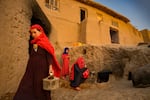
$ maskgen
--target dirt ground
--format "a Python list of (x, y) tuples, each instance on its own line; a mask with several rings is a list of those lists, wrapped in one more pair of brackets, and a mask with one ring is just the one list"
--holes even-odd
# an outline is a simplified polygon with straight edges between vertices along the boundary
[(85, 83), (81, 84), (82, 91), (76, 91), (69, 87), (66, 87), (60, 88), (56, 90), (52, 91), (52, 100), (150, 100), (150, 87), (144, 88), (134, 88), (131, 81), (125, 79), (121, 79), (121, 80), (109, 82), (103, 83)]
[[(100, 83), (94, 82), (90, 82), (92, 83), (86, 81), (80, 85), (81, 89), (81, 91), (77, 91), (70, 87), (69, 85), (69, 81), (67, 80), (61, 80), (60, 83), (60, 88), (56, 89), (57, 90), (52, 90), (51, 93), (52, 100), (150, 100), (150, 87), (144, 88), (137, 88), (133, 87), (132, 83), (133, 82), (126, 79), (114, 79), (111, 75), (108, 82)], [(6, 95), (1, 98), (0, 99), (1, 100), (12, 100), (14, 95), (14, 93), (7, 93)]]

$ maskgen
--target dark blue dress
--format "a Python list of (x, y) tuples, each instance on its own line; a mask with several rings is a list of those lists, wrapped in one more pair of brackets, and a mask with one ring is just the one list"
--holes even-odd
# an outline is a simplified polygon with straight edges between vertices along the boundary
[(74, 80), (71, 80), (70, 82), (70, 86), (75, 87), (77, 87), (87, 79), (83, 78), (83, 72), (88, 69), (84, 67), (85, 68), (79, 69), (79, 68), (77, 64), (75, 64), (74, 67)]

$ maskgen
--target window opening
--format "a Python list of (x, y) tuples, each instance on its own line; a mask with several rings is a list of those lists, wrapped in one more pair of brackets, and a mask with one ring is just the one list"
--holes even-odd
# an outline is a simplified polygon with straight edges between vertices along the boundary
[(110, 31), (111, 43), (119, 43), (118, 32), (118, 30), (111, 28), (110, 27)]
[(116, 27), (119, 27), (119, 23), (116, 21), (112, 20), (112, 25)]
[(59, 0), (45, 0), (45, 6), (53, 10), (58, 10), (59, 6)]
[(86, 19), (86, 10), (82, 9), (80, 9), (80, 20), (81, 22)]

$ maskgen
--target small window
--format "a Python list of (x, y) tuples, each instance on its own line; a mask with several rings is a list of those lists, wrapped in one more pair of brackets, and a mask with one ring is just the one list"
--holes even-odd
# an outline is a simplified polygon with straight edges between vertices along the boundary
[(119, 27), (119, 25), (117, 21), (112, 20), (112, 25), (116, 27)]
[(52, 8), (53, 10), (57, 10), (58, 8), (58, 0), (51, 0), (52, 2)]
[(46, 7), (47, 7), (53, 10), (58, 10), (59, 6), (59, 0), (45, 0), (45, 3)]
[(83, 21), (85, 18), (85, 11), (81, 9), (80, 14), (80, 21)]
[(45, 6), (49, 8), (50, 6), (50, 1), (49, 0), (45, 0)]
[(103, 15), (99, 13), (97, 13), (97, 18), (99, 22), (103, 21)]
[(111, 28), (110, 27), (110, 31), (111, 43), (117, 43), (118, 45), (119, 41), (118, 30)]

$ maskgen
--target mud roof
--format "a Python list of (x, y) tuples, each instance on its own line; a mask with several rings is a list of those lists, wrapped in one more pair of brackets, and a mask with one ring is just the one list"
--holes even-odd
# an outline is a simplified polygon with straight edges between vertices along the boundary
[(126, 17), (118, 13), (103, 5), (99, 3), (95, 2), (91, 0), (74, 0), (80, 2), (87, 5), (98, 9), (105, 12), (106, 13), (112, 16), (121, 20), (122, 20), (127, 23), (128, 22), (130, 22), (130, 20)]

